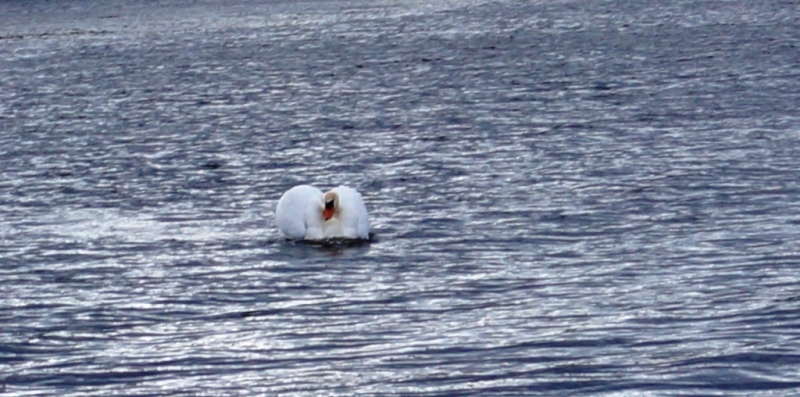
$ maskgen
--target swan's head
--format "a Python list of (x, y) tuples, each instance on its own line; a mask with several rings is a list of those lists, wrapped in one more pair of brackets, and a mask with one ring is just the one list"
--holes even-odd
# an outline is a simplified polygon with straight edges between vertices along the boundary
[(324, 194), (323, 198), (324, 206), (323, 213), (323, 217), (325, 221), (331, 219), (338, 208), (339, 202), (338, 196), (334, 191), (329, 191)]

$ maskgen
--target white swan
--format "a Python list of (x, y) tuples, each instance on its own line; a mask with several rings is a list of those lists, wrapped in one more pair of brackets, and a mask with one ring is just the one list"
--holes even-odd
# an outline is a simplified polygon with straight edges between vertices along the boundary
[(369, 223), (368, 214), (361, 195), (355, 190), (349, 187), (341, 186), (324, 193), (320, 190), (310, 185), (300, 185), (293, 188), (284, 193), (278, 202), (276, 210), (276, 222), (282, 235), (292, 239), (319, 240), (330, 238), (369, 239)]

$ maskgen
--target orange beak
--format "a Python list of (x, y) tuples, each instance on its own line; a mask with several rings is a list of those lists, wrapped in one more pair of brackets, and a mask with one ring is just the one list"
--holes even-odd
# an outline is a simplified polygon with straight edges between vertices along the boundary
[(334, 210), (332, 209), (324, 209), (323, 212), (323, 217), (325, 221), (331, 219), (334, 213)]

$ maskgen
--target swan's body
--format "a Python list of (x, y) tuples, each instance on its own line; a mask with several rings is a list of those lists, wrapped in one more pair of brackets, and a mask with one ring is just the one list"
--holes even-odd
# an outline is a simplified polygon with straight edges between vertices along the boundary
[(292, 188), (281, 196), (276, 209), (276, 222), (282, 235), (292, 239), (319, 240), (331, 238), (364, 239), (369, 239), (369, 221), (367, 212), (361, 196), (356, 190), (344, 186), (340, 186), (324, 193), (315, 187), (307, 185), (301, 185)]

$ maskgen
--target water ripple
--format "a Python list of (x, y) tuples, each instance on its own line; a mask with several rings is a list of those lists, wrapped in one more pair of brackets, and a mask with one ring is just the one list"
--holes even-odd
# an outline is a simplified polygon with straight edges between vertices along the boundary
[[(140, 4), (126, 0), (99, 5), (0, 2), (0, 239), (0, 393), (7, 395), (473, 395), (794, 395), (800, 386), (800, 296), (795, 269), (798, 258), (797, 103), (798, 28), (792, 5), (784, 1), (699, 3), (470, 1), (455, 3), (404, 1), (226, 2)], [(357, 245), (316, 245), (285, 242), (276, 232), (272, 213), (282, 191), (302, 182), (328, 187), (346, 183), (361, 190), (372, 217), (373, 241)]]

